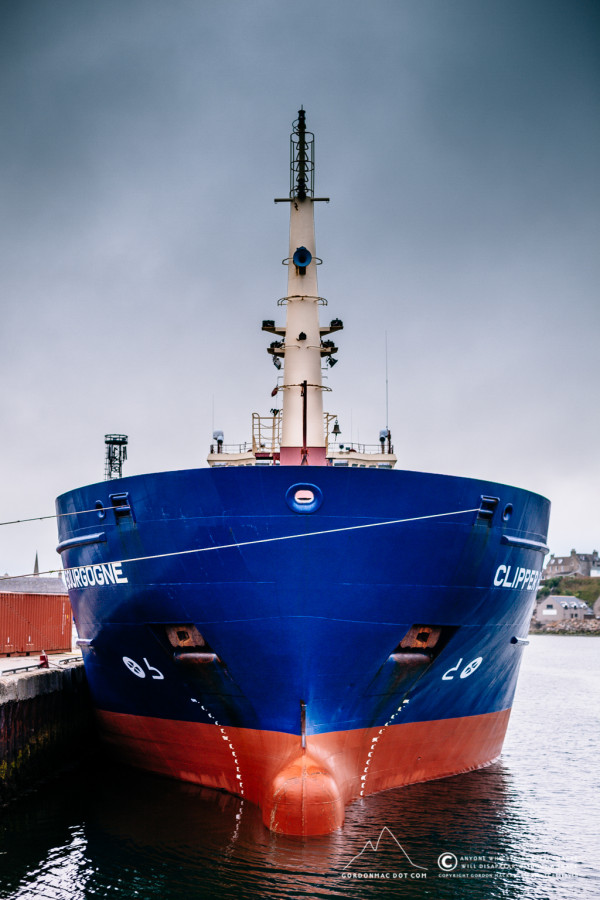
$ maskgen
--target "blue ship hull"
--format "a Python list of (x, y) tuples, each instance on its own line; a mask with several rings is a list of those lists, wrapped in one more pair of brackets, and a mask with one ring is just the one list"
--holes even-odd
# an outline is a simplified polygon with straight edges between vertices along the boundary
[[(105, 737), (128, 762), (237, 792), (262, 804), (266, 823), (276, 830), (315, 834), (338, 826), (347, 801), (382, 788), (480, 766), (498, 755), (514, 693), (543, 558), (550, 504), (546, 499), (520, 489), (476, 480), (410, 472), (326, 467), (258, 466), (191, 470), (131, 477), (92, 485), (64, 494), (57, 501), (61, 552), (90, 687)], [(416, 747), (410, 773), (398, 749), (402, 732), (428, 742), (428, 723), (446, 735), (448, 770), (438, 755), (427, 765)], [(293, 812), (294, 758), (307, 757), (316, 767), (314, 817)], [(304, 488), (315, 500), (307, 505), (295, 501)], [(251, 757), (244, 762), (235, 742)], [(452, 739), (442, 728), (452, 722)], [(224, 771), (233, 759), (232, 775)]]

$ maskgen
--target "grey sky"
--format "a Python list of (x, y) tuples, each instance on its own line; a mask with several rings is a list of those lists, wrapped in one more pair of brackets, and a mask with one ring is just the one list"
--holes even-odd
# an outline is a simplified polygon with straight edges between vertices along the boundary
[[(600, 60), (600, 8), (597, 3), (542, 0), (332, 0), (316, 2), (217, 0), (5, 0), (0, 7), (1, 198), (0, 345), (3, 490), (1, 520), (52, 513), (56, 494), (103, 477), (104, 433), (121, 430), (131, 438), (126, 473), (203, 466), (214, 422), (232, 443), (249, 439), (252, 411), (268, 412), (275, 377), (259, 322), (276, 316), (286, 285), (287, 209), (271, 202), (288, 191), (288, 134), (301, 103), (316, 137), (317, 192), (333, 202), (317, 206), (320, 293), (330, 301), (325, 316), (343, 318), (338, 366), (329, 375), (328, 408), (339, 415), (343, 439), (375, 442), (385, 419), (384, 334), (389, 338), (390, 422), (400, 467), (496, 479), (538, 491), (553, 500), (550, 541), (553, 552), (600, 549), (598, 455)], [(4, 527), (0, 536), (0, 571), (29, 572), (37, 548), (42, 569), (58, 567), (54, 523)]]

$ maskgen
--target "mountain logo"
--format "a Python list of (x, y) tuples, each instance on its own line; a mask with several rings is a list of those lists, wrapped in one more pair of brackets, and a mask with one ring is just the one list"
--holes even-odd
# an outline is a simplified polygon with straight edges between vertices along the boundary
[(384, 836), (389, 836), (399, 849), (412, 868), (426, 871), (426, 867), (421, 866), (413, 862), (399, 841), (388, 827), (384, 825), (375, 844), (371, 840), (367, 840), (362, 850), (351, 859), (343, 868), (344, 870), (349, 868), (353, 863), (362, 858), (363, 862), (369, 860), (368, 853), (375, 854), (379, 852), (380, 844)]

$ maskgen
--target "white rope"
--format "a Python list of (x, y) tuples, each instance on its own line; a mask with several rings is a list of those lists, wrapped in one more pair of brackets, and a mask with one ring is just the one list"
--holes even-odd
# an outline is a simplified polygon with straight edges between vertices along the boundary
[(107, 511), (115, 507), (94, 507), (96, 508), (85, 510), (80, 510), (73, 512), (58, 514), (48, 515), (37, 517), (27, 518), (19, 520), (13, 520), (4, 522), (0, 522), (0, 526), (24, 523), (27, 522), (38, 521), (69, 516), (73, 516), (85, 513)]
[[(325, 530), (302, 533), (215, 546), (191, 549), (131, 558), (119, 560), (120, 563), (128, 563), (152, 560), (212, 551), (252, 546), (262, 544), (339, 533), (406, 523), (460, 515), (479, 511), (479, 507), (457, 511), (378, 522)], [(59, 574), (64, 571), (80, 568), (78, 565), (55, 570), (48, 570), (39, 573), (40, 575), (51, 574)], [(8, 579), (29, 576), (0, 576), (0, 582)]]

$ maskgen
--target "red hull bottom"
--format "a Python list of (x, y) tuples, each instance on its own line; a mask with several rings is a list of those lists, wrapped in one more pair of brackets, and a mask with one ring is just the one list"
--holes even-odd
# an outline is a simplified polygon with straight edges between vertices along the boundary
[(419, 723), (409, 723), (308, 736), (303, 749), (300, 736), (210, 724), (199, 724), (99, 711), (102, 736), (121, 761), (156, 773), (226, 791), (244, 797), (260, 806), (265, 825), (274, 832), (304, 836), (330, 833), (343, 825), (346, 805), (354, 799), (394, 787), (441, 778), (481, 767), (499, 757), (510, 714), (510, 709), (488, 714)]

